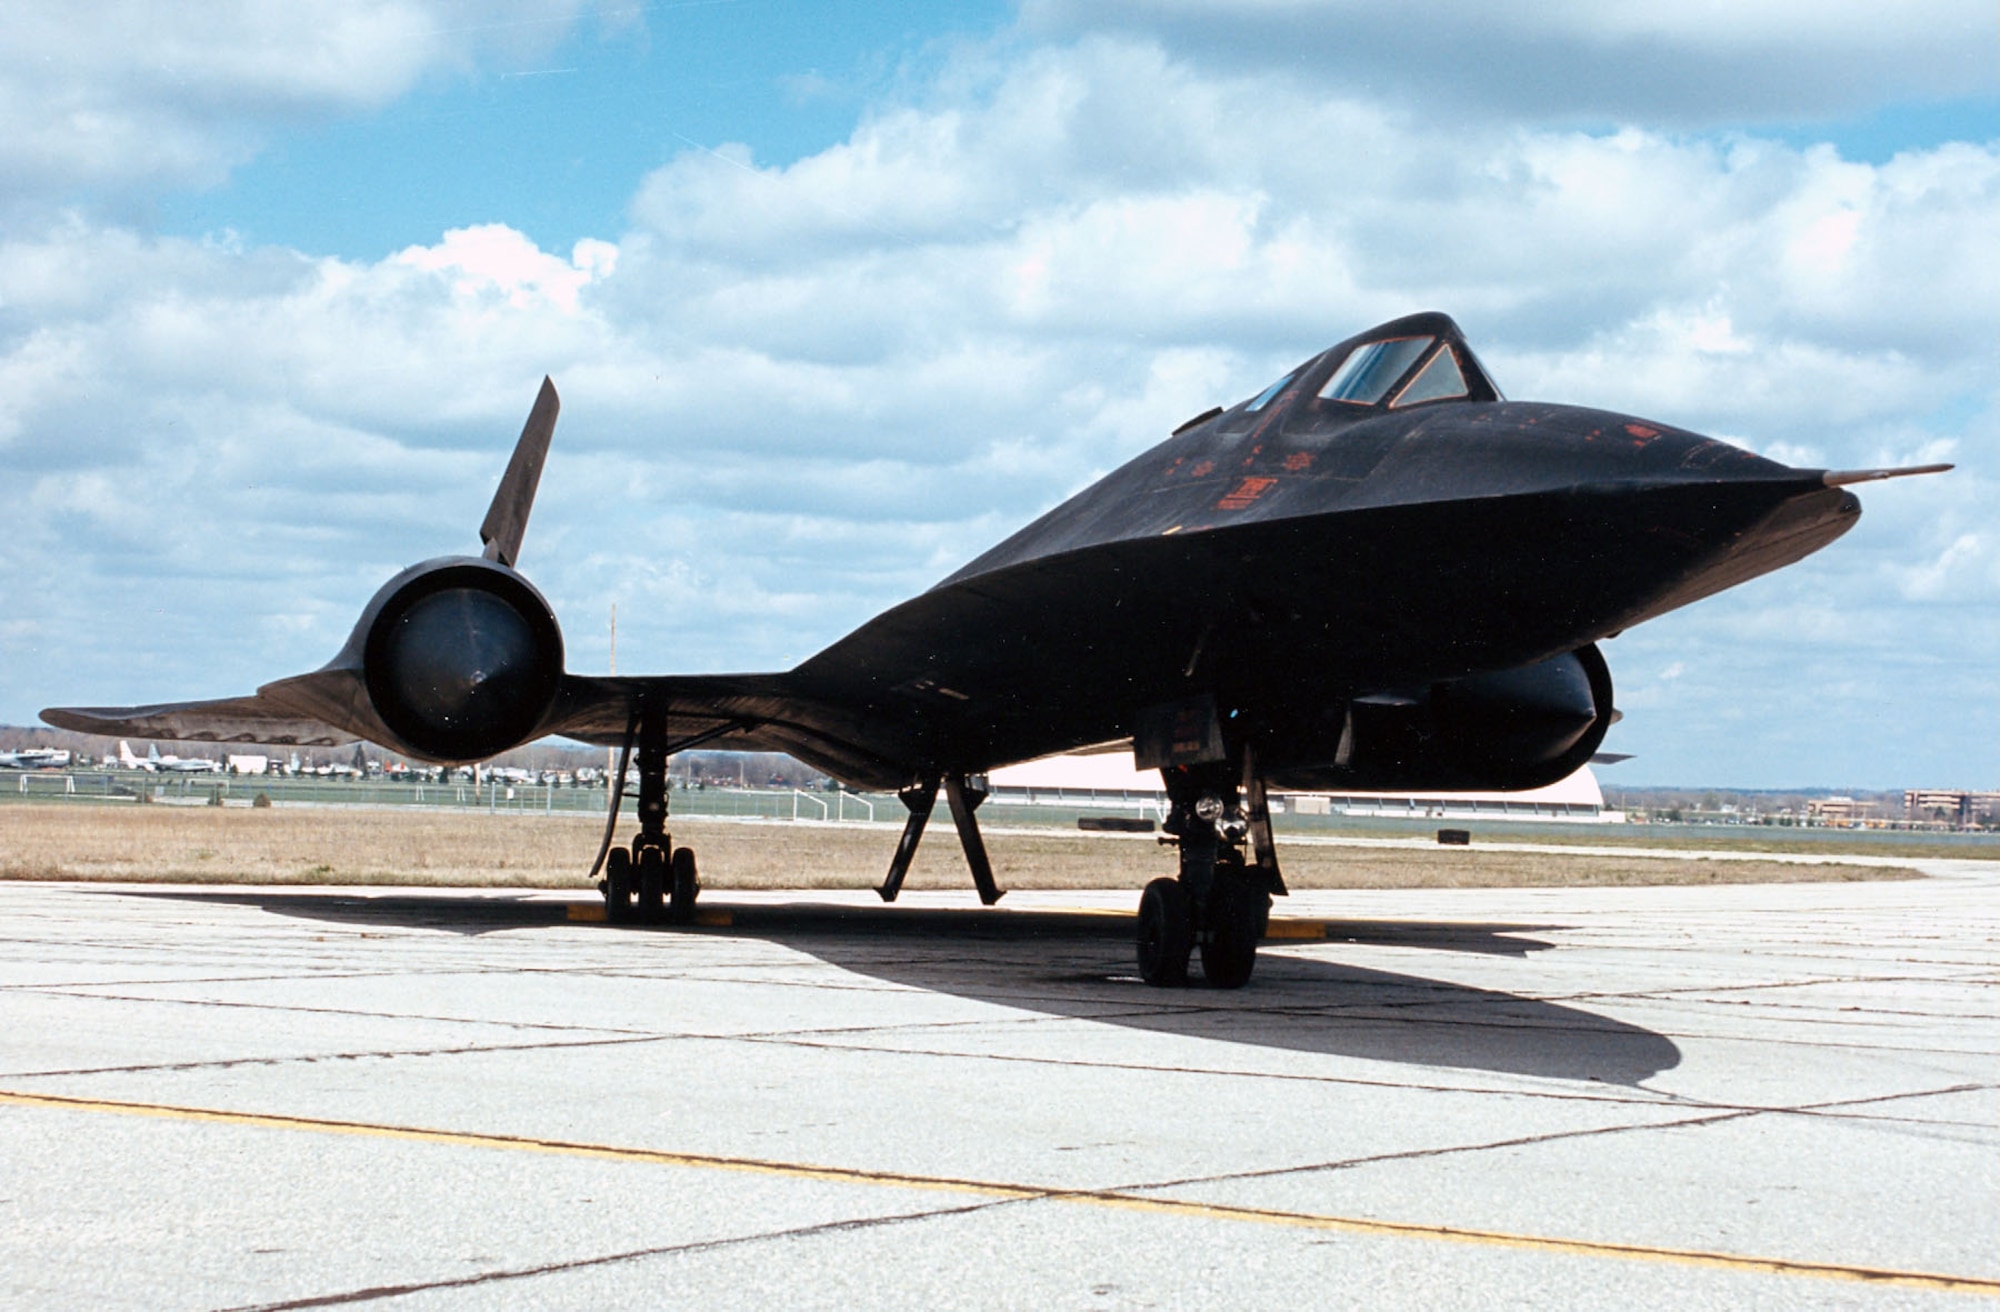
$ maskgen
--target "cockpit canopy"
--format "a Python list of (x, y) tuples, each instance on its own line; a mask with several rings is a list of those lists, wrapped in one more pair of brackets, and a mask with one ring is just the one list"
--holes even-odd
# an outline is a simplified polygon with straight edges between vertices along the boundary
[(1309, 394), (1321, 414), (1359, 417), (1368, 410), (1397, 410), (1428, 403), (1452, 401), (1495, 401), (1504, 399), (1449, 316), (1427, 312), (1393, 321), (1344, 342), (1278, 380), (1242, 407), (1245, 414), (1256, 414), (1283, 396), (1296, 406)]

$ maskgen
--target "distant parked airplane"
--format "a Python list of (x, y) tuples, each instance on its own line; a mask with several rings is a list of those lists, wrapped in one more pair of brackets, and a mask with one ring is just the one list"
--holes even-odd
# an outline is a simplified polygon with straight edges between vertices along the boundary
[(119, 764), (125, 768), (143, 770), (148, 772), (193, 773), (221, 772), (221, 763), (205, 758), (184, 758), (172, 755), (161, 756), (156, 746), (150, 747), (147, 757), (139, 758), (132, 751), (127, 741), (121, 740), (119, 746)]
[(72, 753), (65, 749), (23, 749), (18, 751), (0, 753), (0, 768), (15, 769), (65, 769), (72, 763)]

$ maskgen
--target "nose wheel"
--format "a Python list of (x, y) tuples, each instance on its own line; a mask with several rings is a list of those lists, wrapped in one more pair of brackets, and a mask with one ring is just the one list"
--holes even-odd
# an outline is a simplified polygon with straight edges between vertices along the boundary
[(1149, 883), (1140, 901), (1137, 935), (1137, 958), (1140, 976), (1147, 985), (1164, 988), (1184, 986), (1190, 982), (1190, 964), (1198, 950), (1202, 977), (1213, 987), (1227, 989), (1243, 988), (1254, 971), (1257, 947), (1268, 925), (1269, 895), (1241, 871), (1216, 875), (1204, 907), (1198, 907), (1181, 878), (1158, 878)]
[(1158, 877), (1147, 885), (1140, 902), (1137, 945), (1138, 963), (1141, 977), (1146, 984), (1156, 987), (1177, 987), (1186, 984), (1193, 945), (1193, 919), (1187, 892), (1178, 879)]
[(1258, 942), (1263, 937), (1271, 898), (1260, 888), (1254, 888), (1240, 870), (1225, 877), (1219, 877), (1210, 893), (1206, 928), (1200, 946), (1203, 975), (1214, 988), (1237, 989), (1247, 984), (1254, 969)]
[[(1163, 771), (1173, 806), (1164, 827), (1179, 851), (1180, 875), (1148, 883), (1140, 902), (1136, 945), (1140, 977), (1151, 987), (1181, 987), (1189, 982), (1189, 963), (1198, 951), (1202, 975), (1213, 988), (1243, 988), (1254, 971), (1257, 947), (1266, 930), (1273, 889), (1282, 890), (1269, 837), (1267, 809), (1260, 786), (1253, 787), (1247, 816), (1238, 803), (1232, 776), (1213, 767), (1174, 767)], [(1243, 846), (1248, 839), (1257, 857), (1254, 864), (1246, 863)]]

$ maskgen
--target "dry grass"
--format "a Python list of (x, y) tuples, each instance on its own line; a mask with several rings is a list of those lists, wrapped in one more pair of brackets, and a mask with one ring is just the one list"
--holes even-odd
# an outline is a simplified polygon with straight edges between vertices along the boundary
[[(579, 817), (354, 808), (241, 808), (13, 804), (0, 806), (0, 879), (277, 884), (340, 884), (581, 888), (601, 832), (601, 820)], [(1492, 847), (1430, 848), (1284, 844), (1280, 856), (1292, 888), (1533, 887), (1830, 881), (1919, 877), (1911, 870), (1835, 863), (1521, 852)], [(864, 888), (880, 882), (896, 840), (893, 829), (685, 819), (673, 825), (676, 840), (699, 851), (703, 882), (711, 888)], [(1150, 838), (1053, 830), (989, 835), (989, 848), (1001, 886), (1030, 889), (1139, 889), (1148, 879), (1172, 872), (1172, 857)], [(969, 880), (947, 820), (928, 834), (909, 877), (909, 888), (963, 888)]]

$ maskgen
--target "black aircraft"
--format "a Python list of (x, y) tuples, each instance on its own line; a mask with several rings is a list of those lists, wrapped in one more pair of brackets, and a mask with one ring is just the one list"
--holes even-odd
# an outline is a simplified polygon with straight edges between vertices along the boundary
[(568, 673), (552, 608), (514, 567), (559, 405), (546, 379), (480, 531), (485, 553), (415, 564), (381, 587), (330, 664), (239, 698), (137, 707), (49, 709), (42, 718), (65, 729), (135, 738), (329, 745), (364, 739), (426, 762), (465, 764), (550, 734), (638, 751), (639, 833), (613, 849), (617, 795), (595, 868), (611, 920), (690, 916), (699, 887), (694, 856), (666, 832), (668, 756), (701, 745), (786, 752), (855, 787), (898, 790), (910, 813), (880, 894), (894, 900), (941, 786), (983, 902), (999, 898), (975, 819), (988, 769), (1049, 754), (1129, 743), (1138, 767), (1163, 772), (1180, 873), (1151, 882), (1141, 898), (1137, 957), (1148, 984), (1183, 984), (1194, 948), (1210, 983), (1235, 988), (1248, 980), (1273, 894), (1284, 893), (1266, 805), (1266, 787), (1313, 790), (1526, 789), (1562, 779), (1592, 757), (1617, 713), (1598, 639), (1799, 559), (1846, 532), (1860, 512), (1845, 484), (1943, 468), (1842, 472), (1792, 469), (1712, 438), (1606, 411), (1504, 399), (1447, 315), (1404, 317), (1336, 344), (1233, 408), (1211, 410), (937, 584), (785, 673), (604, 678)]

